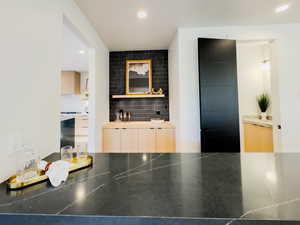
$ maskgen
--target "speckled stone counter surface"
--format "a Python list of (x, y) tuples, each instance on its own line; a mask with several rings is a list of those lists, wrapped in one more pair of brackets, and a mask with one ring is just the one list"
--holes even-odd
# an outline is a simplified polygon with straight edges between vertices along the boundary
[[(53, 188), (46, 182), (35, 185), (19, 191), (9, 191), (4, 183), (0, 185), (0, 225), (36, 224), (40, 225), (93, 224), (117, 225), (138, 224), (148, 225), (165, 224), (209, 225), (216, 224), (230, 225), (285, 224), (300, 224), (300, 154), (278, 154), (266, 153), (254, 154), (213, 153), (209, 154), (94, 154), (94, 166), (70, 174), (68, 181), (58, 188)], [(58, 159), (58, 154), (53, 154), (50, 159)]]

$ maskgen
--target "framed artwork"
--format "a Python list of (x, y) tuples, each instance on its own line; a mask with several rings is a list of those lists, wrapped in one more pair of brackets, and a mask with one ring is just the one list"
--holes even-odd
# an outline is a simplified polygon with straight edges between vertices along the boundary
[(127, 60), (126, 63), (126, 95), (142, 95), (149, 94), (151, 93), (152, 85), (152, 63), (151, 59), (146, 59), (148, 60)]

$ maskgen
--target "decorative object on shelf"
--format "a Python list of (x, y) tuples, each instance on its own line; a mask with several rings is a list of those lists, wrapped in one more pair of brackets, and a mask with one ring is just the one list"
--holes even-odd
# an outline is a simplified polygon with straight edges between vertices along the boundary
[(129, 112), (125, 112), (121, 109), (119, 112), (120, 113), (115, 114), (117, 115), (116, 121), (130, 121), (131, 119), (131, 113)]
[(127, 60), (126, 63), (126, 95), (145, 95), (151, 94), (152, 84), (152, 61), (151, 59), (147, 59), (145, 60)]
[(151, 94), (154, 95), (163, 95), (163, 90), (164, 89), (160, 88), (158, 90), (154, 88), (151, 89)]
[(120, 122), (120, 112), (116, 112), (115, 115), (115, 120), (116, 122)]
[(161, 114), (160, 106), (156, 104), (153, 106), (153, 110), (154, 110), (157, 117), (155, 118), (151, 118), (150, 122), (151, 121), (152, 122), (159, 123), (164, 122), (164, 118), (163, 120), (161, 117), (160, 118)]
[(258, 97), (257, 99), (258, 105), (260, 109), (261, 113), (261, 115), (260, 115), (262, 120), (267, 120), (267, 111), (270, 105), (270, 98), (268, 94), (266, 93), (264, 93), (259, 96)]

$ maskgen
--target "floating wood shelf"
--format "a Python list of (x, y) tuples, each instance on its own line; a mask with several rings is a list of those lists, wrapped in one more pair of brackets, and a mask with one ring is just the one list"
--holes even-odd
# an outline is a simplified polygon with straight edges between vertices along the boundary
[(163, 94), (161, 95), (113, 95), (112, 98), (117, 98), (115, 99), (120, 98), (118, 99), (123, 98), (162, 98), (166, 96)]

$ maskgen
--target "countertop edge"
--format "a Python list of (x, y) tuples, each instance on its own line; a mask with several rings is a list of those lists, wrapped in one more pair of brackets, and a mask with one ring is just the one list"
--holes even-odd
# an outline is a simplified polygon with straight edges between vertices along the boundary
[(152, 128), (166, 128), (175, 129), (175, 126), (170, 122), (161, 122), (163, 123), (152, 122), (148, 121), (150, 122), (111, 122), (105, 123), (102, 127), (103, 129), (114, 128), (130, 128), (135, 129)]
[(187, 225), (194, 225), (196, 220), (198, 225), (207, 225), (207, 223), (216, 222), (218, 224), (222, 223), (227, 224), (234, 220), (234, 224), (239, 225), (244, 224), (245, 221), (247, 221), (247, 225), (256, 225), (261, 222), (265, 225), (281, 225), (283, 221), (285, 225), (295, 225), (300, 224), (300, 221), (292, 220), (264, 220), (241, 218), (201, 218), (175, 217), (160, 217), (126, 216), (116, 216), (94, 215), (69, 215), (61, 214), (63, 215), (45, 214), (36, 214), (0, 213), (0, 218), (1, 222), (5, 222), (6, 225), (17, 225), (21, 224), (42, 225), (57, 225), (58, 223), (65, 222), (72, 223), (72, 225), (95, 224), (103, 225), (112, 224), (116, 225), (131, 224), (141, 224), (146, 223), (148, 224), (150, 220), (152, 225), (170, 224), (174, 223), (178, 224), (179, 223)]
[(265, 121), (254, 117), (244, 116), (242, 119), (243, 123), (253, 124), (256, 125), (265, 127), (270, 128), (274, 127), (273, 126), (273, 121), (271, 120), (267, 120)]

